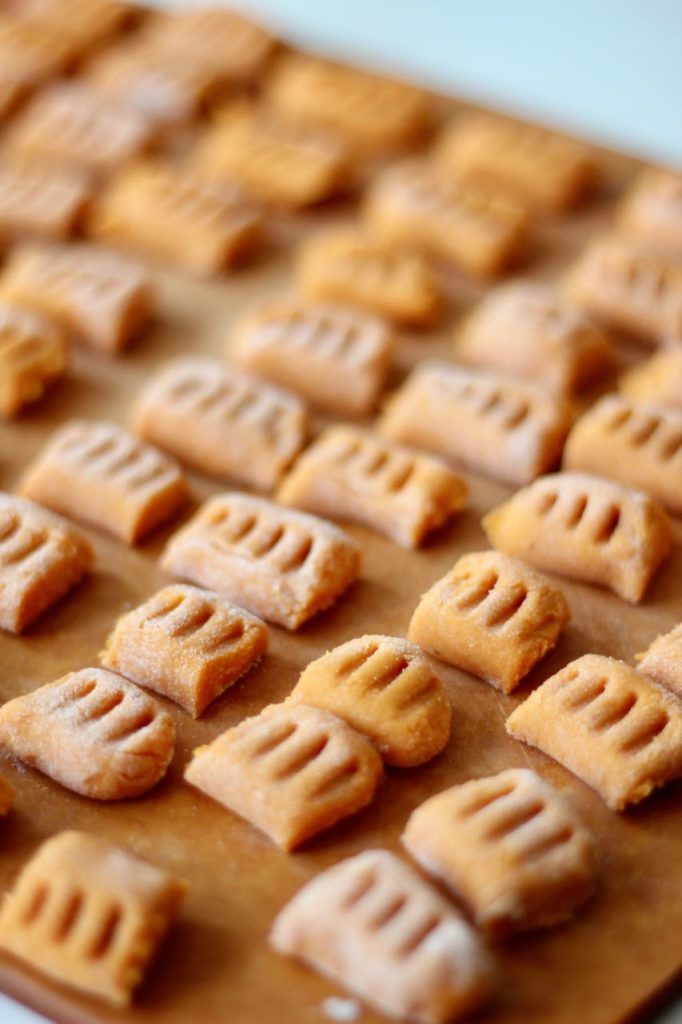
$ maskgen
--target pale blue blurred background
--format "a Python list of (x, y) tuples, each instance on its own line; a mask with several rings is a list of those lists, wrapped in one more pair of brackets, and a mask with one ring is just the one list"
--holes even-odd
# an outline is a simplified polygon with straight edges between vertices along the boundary
[[(294, 42), (409, 77), (438, 88), (555, 126), (612, 147), (682, 169), (682, 0), (255, 0), (251, 5), (242, 0), (238, 7), (261, 17)], [(0, 995), (0, 1024), (34, 1024), (42, 1020)], [(667, 1014), (654, 1017), (661, 1024), (682, 1024), (682, 1008), (671, 1007)], [(158, 7), (205, 6), (183, 0), (156, 0)], [(226, 1024), (242, 1024), (226, 1012)]]

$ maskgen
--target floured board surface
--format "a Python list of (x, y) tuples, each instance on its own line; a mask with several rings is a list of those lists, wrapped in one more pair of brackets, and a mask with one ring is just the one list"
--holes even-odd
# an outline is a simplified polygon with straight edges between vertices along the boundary
[[(530, 765), (570, 799), (596, 837), (599, 862), (599, 892), (569, 925), (503, 943), (495, 948), (501, 984), (484, 1021), (604, 1024), (622, 1019), (672, 979), (682, 962), (682, 887), (678, 878), (682, 851), (682, 784), (673, 785), (635, 810), (619, 816), (608, 811), (598, 796), (551, 760), (505, 736), (505, 716), (532, 687), (578, 655), (594, 651), (628, 660), (682, 618), (682, 550), (679, 546), (655, 579), (644, 605), (634, 609), (600, 588), (564, 582), (574, 619), (555, 651), (533, 672), (515, 697), (507, 698), (462, 672), (442, 667), (454, 711), (452, 739), (443, 755), (416, 771), (390, 769), (372, 807), (290, 855), (281, 854), (258, 832), (182, 782), (182, 772), (193, 748), (289, 693), (304, 665), (330, 647), (365, 632), (404, 635), (419, 596), (465, 552), (487, 547), (479, 519), (511, 491), (472, 476), (471, 504), (419, 552), (406, 552), (366, 530), (350, 527), (365, 551), (361, 580), (344, 599), (293, 635), (272, 626), (270, 652), (263, 663), (232, 688), (197, 722), (169, 703), (178, 731), (177, 753), (167, 778), (144, 798), (105, 807), (72, 794), (32, 770), (4, 766), (17, 792), (15, 807), (1, 826), (0, 890), (5, 891), (41, 840), (67, 827), (94, 831), (187, 879), (190, 891), (180, 918), (131, 1008), (123, 1014), (59, 988), (5, 958), (0, 961), (0, 988), (64, 1024), (121, 1020), (137, 1024), (315, 1024), (326, 1019), (323, 1000), (339, 991), (310, 972), (271, 953), (265, 941), (273, 919), (285, 902), (315, 873), (349, 855), (377, 845), (400, 851), (399, 836), (411, 810), (428, 796), (452, 784), (514, 766)], [(173, 355), (190, 352), (224, 354), (232, 322), (246, 307), (292, 287), (292, 245), (315, 228), (349, 219), (355, 210), (350, 202), (274, 223), (272, 244), (260, 260), (216, 284), (199, 284), (163, 272), (160, 319), (129, 355), (111, 360), (77, 349), (69, 378), (31, 413), (12, 425), (0, 425), (0, 488), (12, 491), (25, 465), (58, 423), (71, 416), (109, 418), (126, 425), (133, 399), (154, 370)], [(169, 529), (135, 550), (88, 530), (99, 556), (95, 574), (22, 638), (0, 634), (0, 696), (4, 701), (75, 669), (94, 664), (116, 619), (170, 579), (155, 564)], [(554, 278), (588, 239), (606, 223), (614, 198), (636, 167), (632, 160), (601, 154), (607, 177), (600, 195), (574, 216), (542, 225), (526, 274)], [(451, 309), (441, 330), (401, 335), (393, 387), (420, 358), (452, 355), (452, 328), (483, 290), (451, 274), (448, 279)], [(190, 473), (194, 503), (225, 488)], [(381, 1018), (365, 1009), (360, 1019), (368, 1024)]]

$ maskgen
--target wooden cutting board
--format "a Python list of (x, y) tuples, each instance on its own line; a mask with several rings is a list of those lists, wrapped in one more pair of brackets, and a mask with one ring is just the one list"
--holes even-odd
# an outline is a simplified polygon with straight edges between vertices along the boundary
[[(188, 879), (187, 904), (131, 1010), (121, 1013), (57, 987), (6, 958), (0, 960), (0, 988), (63, 1024), (118, 1021), (144, 1024), (322, 1024), (326, 1019), (322, 1002), (336, 990), (310, 972), (269, 952), (266, 939), (272, 920), (287, 900), (316, 872), (360, 850), (381, 846), (400, 852), (399, 835), (411, 810), (428, 796), (455, 783), (515, 766), (530, 765), (560, 790), (576, 808), (597, 838), (600, 883), (597, 895), (569, 925), (506, 942), (495, 948), (500, 978), (498, 996), (481, 1020), (497, 1024), (604, 1024), (622, 1019), (673, 978), (682, 962), (682, 784), (672, 785), (637, 809), (621, 815), (612, 814), (592, 791), (549, 759), (505, 736), (505, 716), (532, 687), (576, 656), (593, 651), (629, 660), (682, 617), (682, 549), (678, 548), (656, 578), (644, 605), (633, 609), (602, 589), (563, 582), (574, 620), (555, 652), (542, 662), (515, 698), (508, 698), (460, 671), (443, 668), (454, 711), (452, 739), (443, 755), (418, 770), (389, 770), (373, 806), (291, 855), (282, 854), (254, 829), (183, 783), (181, 773), (194, 747), (289, 693), (304, 665), (332, 646), (366, 632), (403, 635), (419, 596), (465, 552), (487, 547), (480, 516), (511, 492), (473, 476), (470, 506), (419, 552), (406, 552), (361, 528), (349, 528), (362, 542), (365, 560), (361, 579), (349, 595), (294, 635), (272, 627), (270, 655), (197, 721), (169, 704), (179, 731), (176, 757), (167, 778), (143, 799), (103, 806), (72, 794), (37, 773), (14, 765), (2, 766), (17, 790), (16, 807), (1, 825), (0, 890), (5, 892), (40, 842), (66, 827), (91, 830)], [(355, 210), (350, 201), (293, 219), (275, 219), (270, 247), (255, 264), (216, 284), (198, 283), (160, 272), (162, 296), (158, 322), (129, 355), (112, 360), (78, 349), (68, 380), (32, 413), (14, 425), (0, 425), (0, 488), (12, 491), (24, 466), (57, 425), (71, 416), (109, 418), (126, 425), (134, 397), (156, 368), (171, 356), (185, 352), (225, 353), (232, 320), (248, 306), (292, 286), (292, 245), (315, 228), (349, 219)], [(89, 531), (99, 553), (95, 575), (22, 638), (0, 634), (0, 697), (7, 700), (74, 669), (94, 664), (115, 619), (169, 580), (155, 563), (170, 530), (135, 550)], [(607, 223), (616, 195), (638, 167), (633, 160), (600, 152), (605, 179), (599, 196), (573, 218), (538, 226), (534, 250), (524, 271), (536, 277), (555, 278), (584, 243)], [(452, 355), (452, 327), (484, 289), (447, 272), (451, 309), (442, 330), (401, 336), (393, 386), (423, 357)], [(224, 488), (192, 474), (194, 503)], [(360, 1020), (369, 1024), (381, 1018), (365, 1009)], [(441, 107), (454, 110), (465, 106), (438, 98)]]

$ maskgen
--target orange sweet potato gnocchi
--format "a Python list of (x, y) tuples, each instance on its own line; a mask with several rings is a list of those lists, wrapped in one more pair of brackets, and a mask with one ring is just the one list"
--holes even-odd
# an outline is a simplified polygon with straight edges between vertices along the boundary
[(572, 394), (605, 374), (614, 365), (614, 354), (605, 336), (580, 313), (562, 300), (559, 293), (546, 284), (528, 280), (501, 286), (490, 293), (474, 311), (457, 337), (455, 349), (456, 358), (468, 364), (546, 386), (558, 394)]
[(186, 780), (260, 829), (285, 851), (291, 851), (313, 836), (369, 804), (382, 777), (382, 762), (370, 741), (329, 712), (301, 704), (280, 704), (268, 707), (258, 715), (244, 720), (237, 726), (220, 735), (210, 745), (197, 748), (185, 772)]
[(175, 701), (196, 717), (261, 658), (267, 649), (268, 629), (259, 619), (215, 594), (192, 586), (176, 584), (164, 588), (140, 606), (120, 618), (101, 655), (103, 665)]
[(266, 100), (278, 114), (297, 123), (325, 128), (335, 132), (361, 150), (388, 150), (410, 146), (426, 133), (429, 126), (430, 114), (426, 95), (415, 87), (381, 77), (363, 70), (342, 66), (305, 54), (289, 53), (280, 60), (268, 82)]
[(30, 767), (37, 769), (67, 788), (89, 798), (107, 801), (131, 798), (147, 791), (164, 776), (174, 752), (175, 730), (171, 717), (154, 699), (120, 676), (102, 669), (85, 668), (9, 701), (0, 708), (0, 748)]
[(469, 487), (459, 476), (439, 460), (386, 441), (354, 427), (337, 426), (328, 428), (299, 458), (281, 485), (277, 497), (280, 502), (326, 517), (365, 524), (405, 547), (415, 547), (422, 543), (428, 534), (444, 523), (466, 503)]
[(91, 347), (110, 354), (122, 351), (133, 342), (150, 319), (156, 296), (150, 273), (140, 265), (118, 255), (91, 245), (71, 246), (52, 244), (25, 243), (14, 248), (0, 280), (0, 296), (7, 301), (28, 305), (53, 318)]
[(77, 584), (91, 569), (95, 557), (91, 544), (65, 521), (30, 501), (0, 492), (0, 628), (15, 633), (23, 632)]
[(658, 636), (644, 653), (637, 655), (639, 671), (659, 685), (664, 687), (682, 699), (682, 624), (678, 624), (670, 632)]
[(172, 922), (186, 890), (185, 884), (165, 871), (122, 850), (100, 837), (69, 830), (47, 839), (23, 869), (12, 891), (8, 894), (0, 912), (0, 949), (56, 981), (117, 1006), (127, 1005)]
[(130, 165), (121, 170), (100, 196), (90, 220), (90, 231), (101, 241), (121, 245), (200, 275), (216, 274), (231, 267), (254, 249), (261, 237), (261, 216), (236, 187), (208, 181), (191, 173), (157, 162)]
[(9, 18), (5, 12), (0, 29), (0, 76), (5, 83), (18, 89), (21, 99), (30, 90), (52, 78), (71, 69), (79, 48), (67, 34), (54, 32), (37, 20), (19, 16)]
[(670, 522), (659, 505), (643, 493), (592, 476), (567, 472), (544, 477), (518, 492), (509, 500), (490, 512), (482, 521), (491, 544), (507, 554), (521, 558), (540, 569), (609, 587), (622, 598), (633, 603), (640, 602), (655, 572), (671, 551), (673, 540)]
[(511, 692), (546, 653), (553, 649), (570, 618), (569, 607), (561, 591), (548, 580), (515, 559), (494, 551), (468, 553), (460, 558), (451, 571), (424, 594), (412, 617), (408, 632), (409, 638), (437, 657), (484, 679), (506, 693)]
[(434, 273), (420, 254), (391, 247), (377, 241), (364, 231), (352, 228), (338, 228), (320, 232), (302, 246), (298, 263), (298, 280), (301, 291), (312, 300), (345, 302), (365, 308), (399, 324), (410, 326), (427, 326), (434, 321), (442, 307), (442, 294)]
[(67, 238), (73, 235), (82, 222), (89, 203), (92, 190), (86, 175), (77, 170), (56, 168), (23, 162), (6, 162), (0, 169), (0, 230), (3, 234), (14, 235), (32, 234), (58, 239)]
[(587, 411), (577, 422), (568, 438), (564, 455), (565, 468), (603, 476), (643, 490), (677, 514), (682, 513), (682, 410), (662, 409), (633, 402), (624, 397), (613, 394), (604, 397)]
[(507, 719), (507, 731), (513, 737), (538, 748), (561, 763), (597, 791), (611, 809), (621, 810), (646, 798), (653, 790), (682, 775), (682, 700), (660, 688), (633, 668), (614, 659), (598, 655), (586, 655), (571, 663), (536, 689)]
[(621, 203), (617, 220), (618, 227), (629, 236), (651, 248), (676, 257), (682, 256), (682, 175), (662, 169), (648, 168), (641, 172)]
[(21, 494), (68, 516), (86, 521), (130, 543), (137, 542), (162, 523), (173, 517), (186, 502), (188, 494), (184, 479), (176, 464), (152, 447), (144, 444), (111, 422), (71, 420), (58, 429), (26, 471), (21, 486)]
[(346, 149), (340, 141), (295, 126), (272, 117), (264, 110), (240, 100), (221, 111), (200, 141), (195, 156), (195, 165), (201, 174), (218, 180), (237, 181), (246, 192), (262, 202), (287, 209), (299, 209), (319, 203), (343, 191), (350, 182), (350, 170)]
[(673, 343), (645, 360), (638, 362), (622, 376), (619, 382), (619, 389), (626, 399), (673, 407), (682, 411), (682, 346)]
[(497, 275), (505, 270), (522, 255), (526, 245), (528, 226), (528, 216), (525, 208), (509, 197), (476, 184), (448, 181), (431, 162), (414, 160), (388, 168), (377, 176), (369, 191), (365, 207), (366, 219), (378, 237), (388, 245), (408, 245), (432, 253), (476, 276)]
[(343, 719), (372, 740), (387, 763), (403, 767), (415, 766), (431, 759), (441, 752), (450, 737), (451, 710), (443, 683), (420, 648), (406, 640), (389, 636), (367, 635), (349, 641), (327, 652), (305, 667), (288, 701), (324, 708)]
[(343, 306), (308, 303), (294, 299), (270, 302), (256, 309), (241, 322), (229, 350), (229, 357), (243, 367), (297, 392), (318, 406), (340, 415), (364, 416), (373, 411), (389, 371), (394, 345), (394, 338), (381, 320)]
[(271, 490), (279, 481), (304, 444), (309, 430), (308, 415), (302, 402), (295, 396), (252, 375), (207, 358), (185, 357), (173, 361), (149, 382), (138, 399), (133, 416), (133, 428), (144, 439), (159, 446), (184, 462), (216, 477), (235, 480), (260, 490)]
[(539, 387), (441, 362), (429, 361), (419, 365), (389, 403), (380, 425), (381, 431), (394, 440), (426, 448), (452, 459), (474, 471), (513, 484), (526, 483), (553, 467), (558, 462), (571, 419), (570, 409), (565, 403), (547, 394)]
[(333, 604), (358, 577), (361, 555), (359, 547), (347, 534), (321, 519), (283, 508), (265, 500), (244, 494), (231, 493), (215, 496), (207, 501), (189, 523), (170, 539), (161, 563), (167, 571), (219, 593), (267, 620), (294, 630), (317, 613)]
[(282, 910), (273, 925), (269, 941), (279, 953), (300, 959), (334, 981), (339, 982), (385, 1015), (424, 1024), (445, 1024), (460, 1019), (481, 1006), (489, 994), (492, 980), (491, 961), (475, 932), (454, 907), (392, 853), (382, 850), (369, 850), (335, 865), (310, 880)]
[(496, 937), (533, 928), (551, 926), (570, 917), (593, 891), (595, 884), (595, 858), (592, 840), (575, 815), (557, 793), (531, 770), (512, 768), (491, 777), (473, 779), (429, 798), (412, 813), (401, 838), (406, 848), (425, 870), (438, 878), (465, 903), (480, 928)]
[(83, 84), (65, 81), (51, 86), (36, 96), (26, 109), (22, 110), (10, 128), (6, 141), (7, 149), (11, 155), (59, 166), (75, 166), (99, 173), (109, 171), (148, 150), (153, 142), (154, 131), (151, 123), (134, 111), (111, 104)]
[(41, 25), (49, 33), (58, 37), (62, 34), (81, 46), (83, 54), (99, 45), (107, 42), (128, 25), (132, 18), (134, 9), (130, 4), (121, 0), (21, 0), (22, 15)]
[(564, 284), (565, 292), (569, 299), (589, 314), (612, 326), (636, 335), (649, 342), (656, 343), (667, 336), (682, 337), (682, 267), (675, 262), (642, 249), (627, 238), (614, 235), (599, 239), (589, 245), (569, 271)]
[(563, 209), (572, 205), (586, 194), (595, 177), (595, 166), (586, 146), (529, 124), (519, 124), (486, 114), (475, 114), (455, 119), (446, 129), (439, 145), (439, 158), (450, 173), (478, 182), (484, 181), (493, 186), (508, 190), (537, 207), (549, 209)]
[(65, 373), (67, 362), (67, 348), (66, 341), (58, 326), (34, 310), (10, 303), (0, 301), (0, 416), (11, 417), (18, 415), (26, 406), (40, 399), (51, 384)]

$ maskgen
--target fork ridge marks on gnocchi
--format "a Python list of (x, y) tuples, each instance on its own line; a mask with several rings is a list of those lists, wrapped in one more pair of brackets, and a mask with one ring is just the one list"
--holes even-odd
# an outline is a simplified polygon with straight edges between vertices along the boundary
[(545, 682), (511, 713), (507, 721), (507, 731), (513, 737), (538, 748), (559, 762), (597, 791), (612, 810), (619, 811), (646, 798), (651, 792), (682, 775), (682, 701), (625, 663), (599, 655), (586, 655), (572, 662)]
[(173, 584), (159, 591), (140, 606), (119, 619), (100, 657), (103, 665), (175, 701), (195, 717), (201, 715), (205, 708), (254, 665), (266, 652), (268, 640), (267, 628), (261, 620), (215, 594), (189, 585)]
[(215, 496), (207, 501), (189, 523), (171, 538), (161, 562), (162, 567), (173, 574), (219, 593), (263, 618), (295, 630), (315, 614), (333, 604), (358, 577), (361, 559), (361, 549), (349, 535), (322, 519), (278, 506), (266, 500), (243, 494), (230, 493)]
[(431, 252), (467, 272), (479, 276), (498, 275), (521, 257), (526, 247), (528, 230), (528, 214), (524, 207), (508, 196), (468, 182), (447, 181), (435, 165), (423, 160), (410, 160), (382, 171), (370, 185), (365, 205), (365, 216), (370, 228), (388, 245), (405, 245)]
[(350, 426), (328, 427), (299, 458), (280, 486), (277, 497), (281, 503), (331, 518), (364, 524), (405, 547), (418, 547), (432, 531), (446, 522), (466, 504), (469, 489), (465, 481), (440, 460), (387, 441), (381, 437)]
[(188, 499), (187, 486), (177, 465), (169, 458), (116, 425), (105, 421), (71, 420), (55, 431), (45, 447), (28, 467), (20, 486), (21, 494), (68, 516), (85, 521), (129, 543), (136, 543), (156, 528), (176, 515)]
[(497, 551), (471, 552), (461, 557), (450, 572), (432, 586), (422, 597), (412, 617), (408, 632), (410, 639), (438, 658), (482, 678), (506, 693), (510, 693), (542, 657), (553, 649), (570, 619), (570, 611), (563, 593), (547, 579), (521, 562)]
[(27, 406), (39, 400), (50, 386), (64, 374), (67, 364), (67, 349), (66, 340), (58, 325), (35, 310), (0, 300), (0, 416), (10, 418), (19, 414)]
[(156, 300), (155, 290), (150, 273), (139, 264), (112, 252), (92, 245), (71, 246), (42, 243), (24, 243), (13, 249), (9, 261), (0, 278), (0, 298), (34, 308), (52, 317), (89, 346), (106, 353), (117, 353), (128, 347), (139, 335), (150, 319)]
[(355, 228), (335, 228), (320, 232), (302, 245), (299, 256), (297, 275), (301, 291), (312, 300), (347, 303), (365, 308), (400, 325), (423, 327), (431, 325), (441, 310), (443, 302), (442, 292), (435, 275), (424, 258), (418, 253), (388, 246), (376, 240), (366, 231)]
[(290, 52), (282, 58), (270, 76), (266, 91), (266, 102), (281, 116), (300, 124), (321, 127), (337, 133), (362, 152), (394, 150), (408, 147), (425, 135), (430, 126), (429, 102), (425, 94), (416, 87), (356, 68), (339, 65), (313, 56)]
[(515, 485), (527, 483), (552, 468), (558, 462), (571, 421), (571, 412), (568, 405), (536, 386), (442, 362), (427, 361), (417, 367), (391, 399), (380, 423), (381, 431), (394, 440), (425, 448), (447, 457), (475, 472)]
[(22, 633), (75, 586), (92, 568), (95, 558), (91, 543), (65, 521), (30, 501), (0, 492), (0, 628), (15, 633)]
[(0, 949), (59, 982), (119, 1006), (127, 1005), (173, 920), (186, 892), (185, 884), (165, 871), (91, 834), (67, 830), (44, 842), (23, 870), (0, 910)]
[(384, 1014), (424, 1024), (445, 1024), (478, 1009), (486, 1000), (492, 986), (492, 971), (488, 954), (475, 932), (453, 906), (404, 863), (388, 851), (375, 849), (361, 853), (322, 872), (300, 889), (275, 920), (270, 937), (271, 945), (280, 953), (300, 959), (334, 981), (339, 982)]
[(325, 710), (303, 704), (286, 703), (270, 706), (220, 735), (209, 745), (197, 748), (185, 772), (187, 781), (254, 825), (285, 851), (290, 852), (308, 839), (368, 805), (372, 800), (383, 773), (381, 758), (370, 741), (339, 718)]
[(541, 569), (608, 587), (625, 600), (635, 604), (641, 601), (654, 574), (670, 553), (673, 543), (671, 523), (662, 508), (644, 493), (586, 474), (563, 472), (542, 477), (484, 516), (483, 527), (492, 545), (507, 554), (518, 557)]
[(643, 249), (625, 237), (613, 235), (598, 239), (587, 247), (569, 271), (564, 283), (565, 295), (580, 308), (609, 325), (636, 335), (653, 344), (667, 337), (682, 337), (682, 266), (671, 260)]
[(595, 886), (595, 860), (592, 839), (563, 799), (531, 770), (512, 768), (491, 777), (473, 779), (431, 797), (413, 811), (401, 838), (407, 850), (427, 872), (431, 873), (463, 900), (481, 930), (498, 938), (523, 930), (550, 926), (569, 918), (592, 893)]
[(229, 349), (229, 357), (239, 365), (299, 393), (317, 406), (337, 414), (358, 417), (369, 415), (374, 409), (389, 372), (394, 346), (394, 336), (380, 319), (341, 305), (319, 304), (294, 299), (268, 302), (241, 320)]
[(323, 708), (343, 719), (351, 726), (371, 739), (386, 762), (401, 767), (410, 767), (425, 763), (443, 750), (450, 736), (451, 711), (444, 685), (428, 659), (417, 645), (397, 637), (368, 635), (345, 642), (308, 664), (287, 700)]
[(11, 155), (61, 166), (78, 167), (97, 173), (109, 171), (148, 150), (151, 146), (154, 134), (153, 125), (136, 112), (107, 102), (93, 90), (82, 84), (65, 81), (51, 86), (36, 96), (18, 116), (9, 129), (6, 144)]
[(620, 205), (617, 218), (617, 227), (629, 236), (655, 250), (677, 257), (682, 256), (682, 175), (656, 168), (648, 168), (640, 172), (634, 184), (626, 194)]
[(458, 176), (508, 190), (534, 206), (551, 210), (568, 208), (585, 196), (595, 177), (594, 162), (586, 146), (529, 124), (520, 124), (485, 114), (473, 114), (454, 120), (445, 130), (439, 144), (438, 156), (447, 171)]
[(272, 117), (261, 108), (242, 100), (235, 102), (219, 112), (212, 125), (202, 137), (194, 154), (194, 165), (200, 173), (217, 180), (236, 181), (245, 191), (264, 203), (287, 209), (297, 210), (317, 204), (345, 190), (350, 182), (350, 168), (346, 148), (341, 141), (303, 129)]
[(468, 364), (548, 386), (558, 394), (570, 395), (599, 379), (615, 364), (613, 351), (605, 336), (580, 313), (564, 301), (556, 289), (544, 283), (525, 280), (498, 287), (481, 302), (466, 321), (456, 340), (455, 357)]
[(168, 364), (144, 388), (134, 408), (133, 427), (136, 433), (185, 462), (215, 477), (236, 481), (267, 492), (274, 488), (305, 443), (309, 429), (308, 413), (299, 398), (244, 371), (227, 367), (216, 360), (198, 357), (181, 357)]
[(618, 480), (627, 485), (642, 489), (678, 515), (682, 512), (682, 410), (664, 409), (633, 402), (622, 396), (611, 394), (603, 397), (579, 419), (568, 438), (564, 455), (564, 464), (567, 469), (587, 472)]
[(207, 180), (194, 174), (157, 161), (132, 164), (121, 169), (105, 188), (95, 205), (89, 225), (92, 234), (101, 241), (121, 245), (199, 275), (217, 274), (230, 268), (254, 250), (262, 236), (262, 219), (260, 214), (235, 185)]
[(164, 776), (174, 753), (175, 731), (173, 720), (158, 702), (132, 683), (116, 674), (99, 668), (85, 668), (5, 703), (0, 710), (0, 747), (23, 763), (42, 772), (70, 790), (92, 799), (108, 801), (132, 798), (146, 792)]
[(72, 236), (82, 223), (91, 198), (92, 188), (86, 175), (77, 169), (36, 165), (23, 161), (5, 162), (0, 168), (0, 229), (3, 234), (16, 235), (27, 234), (62, 239)]

